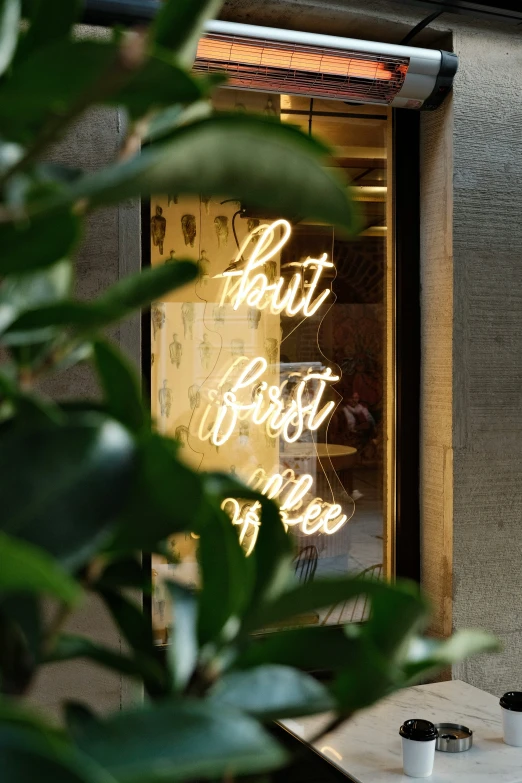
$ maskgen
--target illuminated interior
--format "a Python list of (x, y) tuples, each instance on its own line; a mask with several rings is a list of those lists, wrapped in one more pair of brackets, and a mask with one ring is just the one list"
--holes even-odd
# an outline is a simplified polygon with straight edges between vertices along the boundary
[[(295, 579), (304, 582), (321, 575), (365, 572), (375, 579), (390, 573), (392, 539), (391, 530), (393, 405), (392, 346), (393, 301), (390, 270), (392, 262), (387, 233), (390, 208), (388, 172), (389, 114), (387, 108), (349, 105), (332, 101), (228, 89), (217, 92), (216, 107), (273, 115), (323, 139), (334, 149), (334, 160), (347, 184), (351, 183), (361, 211), (362, 231), (358, 238), (344, 237), (330, 226), (264, 214), (227, 199), (160, 194), (151, 197), (151, 264), (165, 264), (187, 257), (199, 262), (200, 279), (153, 305), (151, 316), (151, 401), (159, 429), (179, 439), (181, 456), (195, 469), (229, 471), (279, 504), (282, 524), (295, 543)], [(197, 537), (175, 536), (171, 547), (178, 563), (153, 562), (153, 621), (158, 644), (168, 640), (162, 576), (171, 569), (179, 580), (198, 586)], [(258, 504), (231, 497), (222, 503), (248, 555), (254, 550), (260, 522)], [(367, 606), (349, 603), (296, 619), (296, 623), (329, 624), (361, 619)]]

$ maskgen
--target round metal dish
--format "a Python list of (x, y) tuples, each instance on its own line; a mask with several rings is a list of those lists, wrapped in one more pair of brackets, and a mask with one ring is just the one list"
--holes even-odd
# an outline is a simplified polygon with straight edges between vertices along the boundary
[(440, 751), (453, 753), (465, 751), (470, 749), (472, 745), (473, 732), (467, 727), (459, 724), (445, 723), (435, 724), (435, 727), (438, 731), (438, 736), (436, 742), (436, 749)]

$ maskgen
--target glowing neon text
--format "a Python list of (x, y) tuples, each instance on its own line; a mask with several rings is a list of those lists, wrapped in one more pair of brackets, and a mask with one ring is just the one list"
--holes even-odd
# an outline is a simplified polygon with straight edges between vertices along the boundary
[[(292, 266), (298, 267), (298, 271), (292, 276), (283, 292), (286, 281), (283, 276), (271, 283), (263, 268), (284, 247), (291, 234), (291, 227), (288, 221), (281, 219), (269, 224), (261, 224), (248, 234), (241, 246), (233, 265), (222, 274), (226, 279), (220, 305), (231, 302), (235, 311), (244, 303), (261, 310), (268, 308), (273, 315), (284, 313), (289, 316), (300, 314), (306, 317), (312, 316), (330, 295), (331, 289), (325, 289), (314, 299), (315, 294), (324, 270), (333, 267), (333, 263), (328, 261), (326, 253), (317, 259), (309, 258), (302, 262), (293, 262)], [(248, 247), (254, 245), (245, 267), (238, 268), (242, 262)], [(304, 274), (306, 270), (313, 270), (311, 278), (305, 281)], [(277, 239), (278, 229), (282, 235)], [(257, 243), (252, 243), (257, 237)]]
[[(310, 370), (305, 374), (296, 373), (279, 386), (269, 384), (261, 378), (269, 365), (264, 357), (257, 357), (251, 360), (244, 356), (236, 358), (219, 383), (217, 388), (208, 392), (209, 401), (202, 412), (197, 431), (198, 438), (209, 441), (218, 447), (227, 442), (232, 435), (238, 422), (250, 419), (255, 425), (263, 425), (268, 436), (274, 438), (280, 436), (289, 443), (297, 442), (305, 430), (316, 431), (335, 408), (335, 401), (328, 401), (321, 407), (324, 393), (328, 384), (339, 380), (339, 376), (333, 375), (330, 367), (318, 372)], [(232, 382), (232, 376), (238, 372), (238, 376)]]
[[(296, 478), (294, 471), (288, 468), (282, 474), (276, 473), (268, 476), (262, 468), (258, 468), (252, 475), (247, 483), (262, 494), (279, 502), (282, 523), (287, 531), (291, 527), (298, 528), (301, 534), (309, 536), (318, 533), (333, 535), (347, 523), (348, 517), (343, 512), (342, 505), (329, 503), (320, 498), (316, 497), (306, 503), (306, 497), (313, 484), (313, 477), (306, 473)], [(220, 507), (229, 514), (234, 525), (240, 526), (239, 538), (248, 556), (253, 550), (259, 533), (261, 504), (257, 501), (253, 502), (242, 502), (234, 498), (226, 498)]]

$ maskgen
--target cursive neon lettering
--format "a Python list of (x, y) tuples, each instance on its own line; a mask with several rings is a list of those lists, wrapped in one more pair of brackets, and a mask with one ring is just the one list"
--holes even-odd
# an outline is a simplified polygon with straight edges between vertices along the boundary
[[(288, 221), (282, 219), (269, 224), (262, 224), (254, 229), (243, 241), (231, 269), (224, 272), (225, 284), (221, 298), (220, 305), (230, 302), (235, 311), (243, 304), (263, 310), (268, 307), (273, 315), (284, 313), (292, 317), (301, 313), (305, 318), (314, 315), (332, 292), (329, 288), (325, 289), (315, 297), (323, 272), (328, 268), (333, 267), (333, 263), (327, 260), (326, 253), (317, 259), (308, 257), (305, 261), (292, 263), (298, 270), (288, 282), (282, 277), (271, 283), (265, 273), (260, 269), (276, 255), (285, 246), (291, 235), (291, 227)], [(238, 268), (243, 261), (247, 248), (252, 246), (252, 238), (258, 237), (244, 268)], [(309, 270), (313, 271), (311, 278), (305, 281), (305, 273)], [(300, 296), (306, 286), (308, 292)], [(278, 230), (282, 235), (277, 239)]]
[[(209, 439), (218, 448), (230, 439), (239, 420), (243, 421), (249, 418), (255, 423), (264, 426), (269, 437), (281, 437), (288, 443), (296, 442), (305, 430), (316, 431), (335, 408), (334, 401), (323, 402), (328, 383), (339, 381), (339, 376), (334, 375), (329, 367), (317, 373), (310, 369), (305, 375), (293, 374), (299, 380), (290, 394), (286, 394), (288, 379), (279, 386), (269, 385), (261, 379), (268, 366), (267, 360), (260, 356), (250, 360), (245, 356), (237, 357), (221, 379), (216, 389), (208, 391), (208, 402), (202, 409), (200, 421), (196, 431), (199, 438), (204, 441)], [(235, 369), (240, 375), (230, 388), (225, 387)]]
[[(317, 497), (306, 504), (305, 498), (313, 483), (313, 477), (309, 474), (304, 474), (296, 478), (292, 470), (288, 469), (282, 474), (276, 473), (268, 477), (261, 467), (253, 473), (247, 483), (266, 497), (280, 501), (280, 517), (286, 531), (290, 528), (298, 527), (301, 533), (307, 536), (321, 533), (332, 535), (342, 528), (349, 519), (339, 504), (331, 504)], [(255, 547), (261, 523), (260, 514), (262, 505), (258, 502), (241, 504), (236, 498), (226, 498), (220, 507), (227, 512), (231, 518), (232, 523), (240, 528), (239, 539), (246, 551), (249, 556)], [(281, 494), (289, 488), (288, 492), (283, 501)]]

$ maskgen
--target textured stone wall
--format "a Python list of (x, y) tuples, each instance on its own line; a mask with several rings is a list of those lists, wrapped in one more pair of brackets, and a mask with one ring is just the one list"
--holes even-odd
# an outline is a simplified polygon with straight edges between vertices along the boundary
[(496, 632), (504, 644), (503, 654), (476, 659), (457, 668), (455, 675), (495, 693), (522, 687), (522, 613), (520, 567), (522, 556), (522, 185), (520, 170), (522, 162), (522, 47), (517, 29), (470, 24), (456, 27), (454, 34), (455, 48), (460, 58), (460, 73), (454, 97), (454, 126), (453, 251), (454, 255), (453, 420), (454, 471), (453, 558), (453, 626), (482, 626)]

